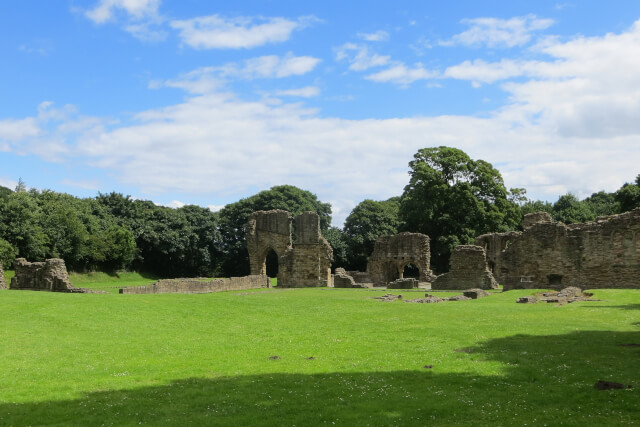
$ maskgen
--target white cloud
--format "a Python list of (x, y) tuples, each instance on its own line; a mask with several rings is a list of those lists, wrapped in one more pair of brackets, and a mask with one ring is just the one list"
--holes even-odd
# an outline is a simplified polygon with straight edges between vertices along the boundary
[(158, 10), (161, 0), (102, 0), (93, 8), (84, 12), (84, 15), (95, 23), (100, 25), (110, 21), (116, 21), (116, 13), (120, 11), (124, 21), (123, 29), (135, 37), (143, 41), (152, 42), (161, 41), (165, 39), (167, 35), (165, 31), (158, 29), (159, 25), (163, 22), (163, 18), (159, 15)]
[(211, 67), (202, 67), (182, 75), (175, 79), (170, 79), (164, 82), (153, 80), (149, 83), (149, 88), (156, 89), (162, 86), (180, 88), (194, 94), (202, 94), (216, 91), (222, 88), (228, 79), (241, 79), (250, 80), (263, 78), (282, 78), (305, 74), (313, 70), (321, 60), (310, 56), (294, 56), (291, 52), (281, 57), (274, 55), (264, 56), (248, 59), (240, 63), (229, 63), (221, 66)]
[(86, 11), (85, 16), (97, 24), (105, 23), (113, 18), (115, 11), (119, 10), (125, 12), (125, 14), (134, 19), (139, 20), (146, 18), (157, 16), (160, 0), (102, 0), (92, 9)]
[(371, 42), (382, 41), (387, 41), (389, 38), (389, 33), (385, 31), (381, 30), (380, 30), (373, 33), (358, 33), (358, 37), (363, 40)]
[(436, 78), (440, 75), (437, 72), (424, 68), (422, 64), (418, 63), (412, 68), (408, 67), (404, 64), (400, 63), (396, 63), (388, 68), (379, 72), (365, 76), (366, 79), (377, 82), (391, 82), (402, 86), (406, 86), (418, 80), (422, 80)]
[(4, 143), (18, 141), (37, 136), (40, 132), (36, 118), (25, 118), (23, 119), (10, 119), (0, 120), (0, 143)]
[(315, 86), (308, 86), (300, 88), (285, 90), (279, 90), (274, 93), (279, 96), (284, 96), (301, 97), (308, 98), (318, 96), (320, 93), (320, 89)]
[(217, 212), (224, 208), (227, 205), (208, 205), (207, 208), (213, 212)]
[(170, 22), (171, 27), (177, 30), (183, 42), (194, 49), (228, 49), (251, 48), (271, 43), (283, 42), (289, 39), (293, 31), (302, 29), (317, 20), (312, 17), (302, 17), (296, 20), (292, 20), (280, 17), (264, 18), (249, 17), (225, 18), (218, 15), (212, 15), (184, 20), (175, 20)]
[(529, 42), (534, 32), (543, 30), (549, 27), (553, 24), (553, 20), (538, 18), (534, 15), (529, 15), (522, 17), (515, 17), (507, 20), (495, 18), (486, 18), (466, 19), (460, 22), (469, 26), (468, 30), (454, 36), (449, 40), (440, 42), (440, 45), (447, 46), (461, 45), (472, 46), (479, 46), (484, 45), (492, 48), (521, 46)]
[(349, 69), (356, 71), (363, 71), (375, 67), (383, 66), (388, 64), (390, 60), (390, 56), (384, 56), (369, 52), (369, 46), (351, 43), (347, 43), (336, 50), (336, 60), (347, 60), (350, 64)]
[[(535, 47), (547, 60), (527, 61), (515, 59), (491, 63), (475, 61), (450, 68), (447, 77), (488, 83), (518, 75), (522, 78), (502, 85), (510, 96), (508, 104), (484, 117), (460, 116), (412, 117), (388, 119), (348, 120), (321, 116), (300, 103), (273, 104), (245, 100), (213, 90), (201, 96), (191, 96), (177, 104), (136, 114), (132, 122), (103, 128), (96, 124), (79, 125), (72, 138), (60, 126), (47, 130), (55, 120), (21, 119), (32, 141), (54, 140), (68, 149), (62, 156), (74, 157), (94, 168), (107, 170), (123, 182), (147, 193), (198, 192), (229, 198), (243, 196), (284, 182), (315, 192), (321, 200), (331, 200), (336, 210), (335, 221), (339, 225), (355, 202), (366, 198), (381, 199), (400, 194), (408, 181), (407, 164), (419, 148), (442, 145), (459, 147), (473, 157), (487, 160), (499, 169), (509, 187), (525, 187), (533, 198), (553, 199), (569, 190), (582, 197), (599, 190), (613, 191), (637, 175), (640, 156), (640, 34), (640, 21), (626, 32), (598, 37), (579, 37), (564, 43), (553, 39)], [(378, 78), (403, 84), (430, 77), (432, 73), (418, 64), (412, 68), (396, 64), (396, 69)], [(42, 117), (59, 117), (65, 121), (80, 122), (76, 114), (52, 112), (51, 104), (41, 105)], [(16, 135), (15, 120), (5, 120), (0, 123)], [(39, 145), (31, 144), (32, 152), (46, 157)], [(245, 70), (244, 63), (228, 69)]]

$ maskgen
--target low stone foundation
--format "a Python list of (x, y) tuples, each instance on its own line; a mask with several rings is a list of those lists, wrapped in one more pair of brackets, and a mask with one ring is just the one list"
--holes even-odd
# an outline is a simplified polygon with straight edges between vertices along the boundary
[(55, 258), (49, 259), (44, 262), (28, 262), (23, 258), (19, 258), (14, 261), (15, 275), (11, 281), (11, 290), (29, 290), (59, 292), (76, 293), (94, 293), (90, 289), (76, 288), (70, 283), (66, 267), (64, 260)]
[(243, 290), (270, 287), (270, 278), (265, 275), (249, 275), (249, 276), (207, 280), (190, 278), (164, 279), (150, 285), (120, 288), (119, 294), (144, 294), (177, 293), (192, 294), (209, 293), (225, 291)]
[(402, 279), (397, 279), (387, 284), (387, 289), (411, 289), (418, 288), (419, 282), (416, 278), (404, 278)]
[(333, 286), (336, 288), (362, 288), (363, 286), (355, 282), (352, 276), (347, 273), (343, 268), (336, 268), (335, 273), (333, 276)]

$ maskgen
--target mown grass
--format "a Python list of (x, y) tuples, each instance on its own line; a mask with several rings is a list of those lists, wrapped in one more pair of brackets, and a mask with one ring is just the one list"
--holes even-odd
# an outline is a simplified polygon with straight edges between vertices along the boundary
[[(371, 299), (388, 291), (333, 289), (285, 289), (193, 295), (136, 295), (62, 294), (21, 291), (0, 292), (0, 361), (0, 425), (386, 425), (632, 425), (640, 420), (640, 348), (624, 344), (640, 344), (640, 290), (598, 290), (594, 297), (604, 301), (576, 303), (564, 306), (515, 304), (515, 299), (532, 291), (509, 291), (478, 300), (435, 304), (386, 303)], [(595, 391), (593, 384), (599, 379), (634, 385), (630, 390)], [(421, 294), (404, 292), (407, 299)]]
[(149, 285), (158, 280), (157, 276), (145, 273), (131, 272), (125, 272), (107, 273), (103, 272), (73, 273), (69, 273), (69, 280), (74, 286), (114, 293), (117, 293), (120, 287)]

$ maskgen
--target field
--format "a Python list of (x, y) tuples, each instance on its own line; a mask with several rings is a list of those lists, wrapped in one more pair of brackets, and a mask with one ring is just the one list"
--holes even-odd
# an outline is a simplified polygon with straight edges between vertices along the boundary
[[(387, 292), (364, 290), (322, 289), (276, 289), (194, 295), (63, 294), (21, 291), (0, 291), (0, 425), (309, 425), (628, 425), (640, 422), (640, 290), (598, 290), (593, 297), (603, 301), (575, 303), (563, 306), (515, 304), (515, 299), (531, 291), (509, 291), (478, 300), (429, 304), (387, 303), (371, 298)], [(107, 279), (102, 276), (71, 281), (80, 286), (111, 290), (121, 283), (140, 283), (150, 278), (131, 276)], [(598, 391), (593, 386), (599, 379), (634, 385), (629, 389)], [(423, 296), (418, 292), (396, 291), (407, 299)]]

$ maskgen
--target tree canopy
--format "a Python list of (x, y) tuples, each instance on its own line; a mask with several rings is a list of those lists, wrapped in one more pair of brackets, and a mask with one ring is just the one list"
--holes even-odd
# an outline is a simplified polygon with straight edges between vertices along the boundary
[(507, 231), (518, 225), (520, 213), (518, 205), (509, 199), (509, 193), (499, 172), (489, 163), (483, 160), (474, 160), (461, 150), (448, 147), (423, 148), (414, 155), (414, 160), (409, 163), (410, 171), (410, 180), (401, 197), (399, 212), (403, 230), (423, 233), (429, 235), (431, 240), (431, 256), (432, 268), (438, 272), (447, 272), (450, 252), (456, 245), (472, 243), (477, 235), (489, 232)]

